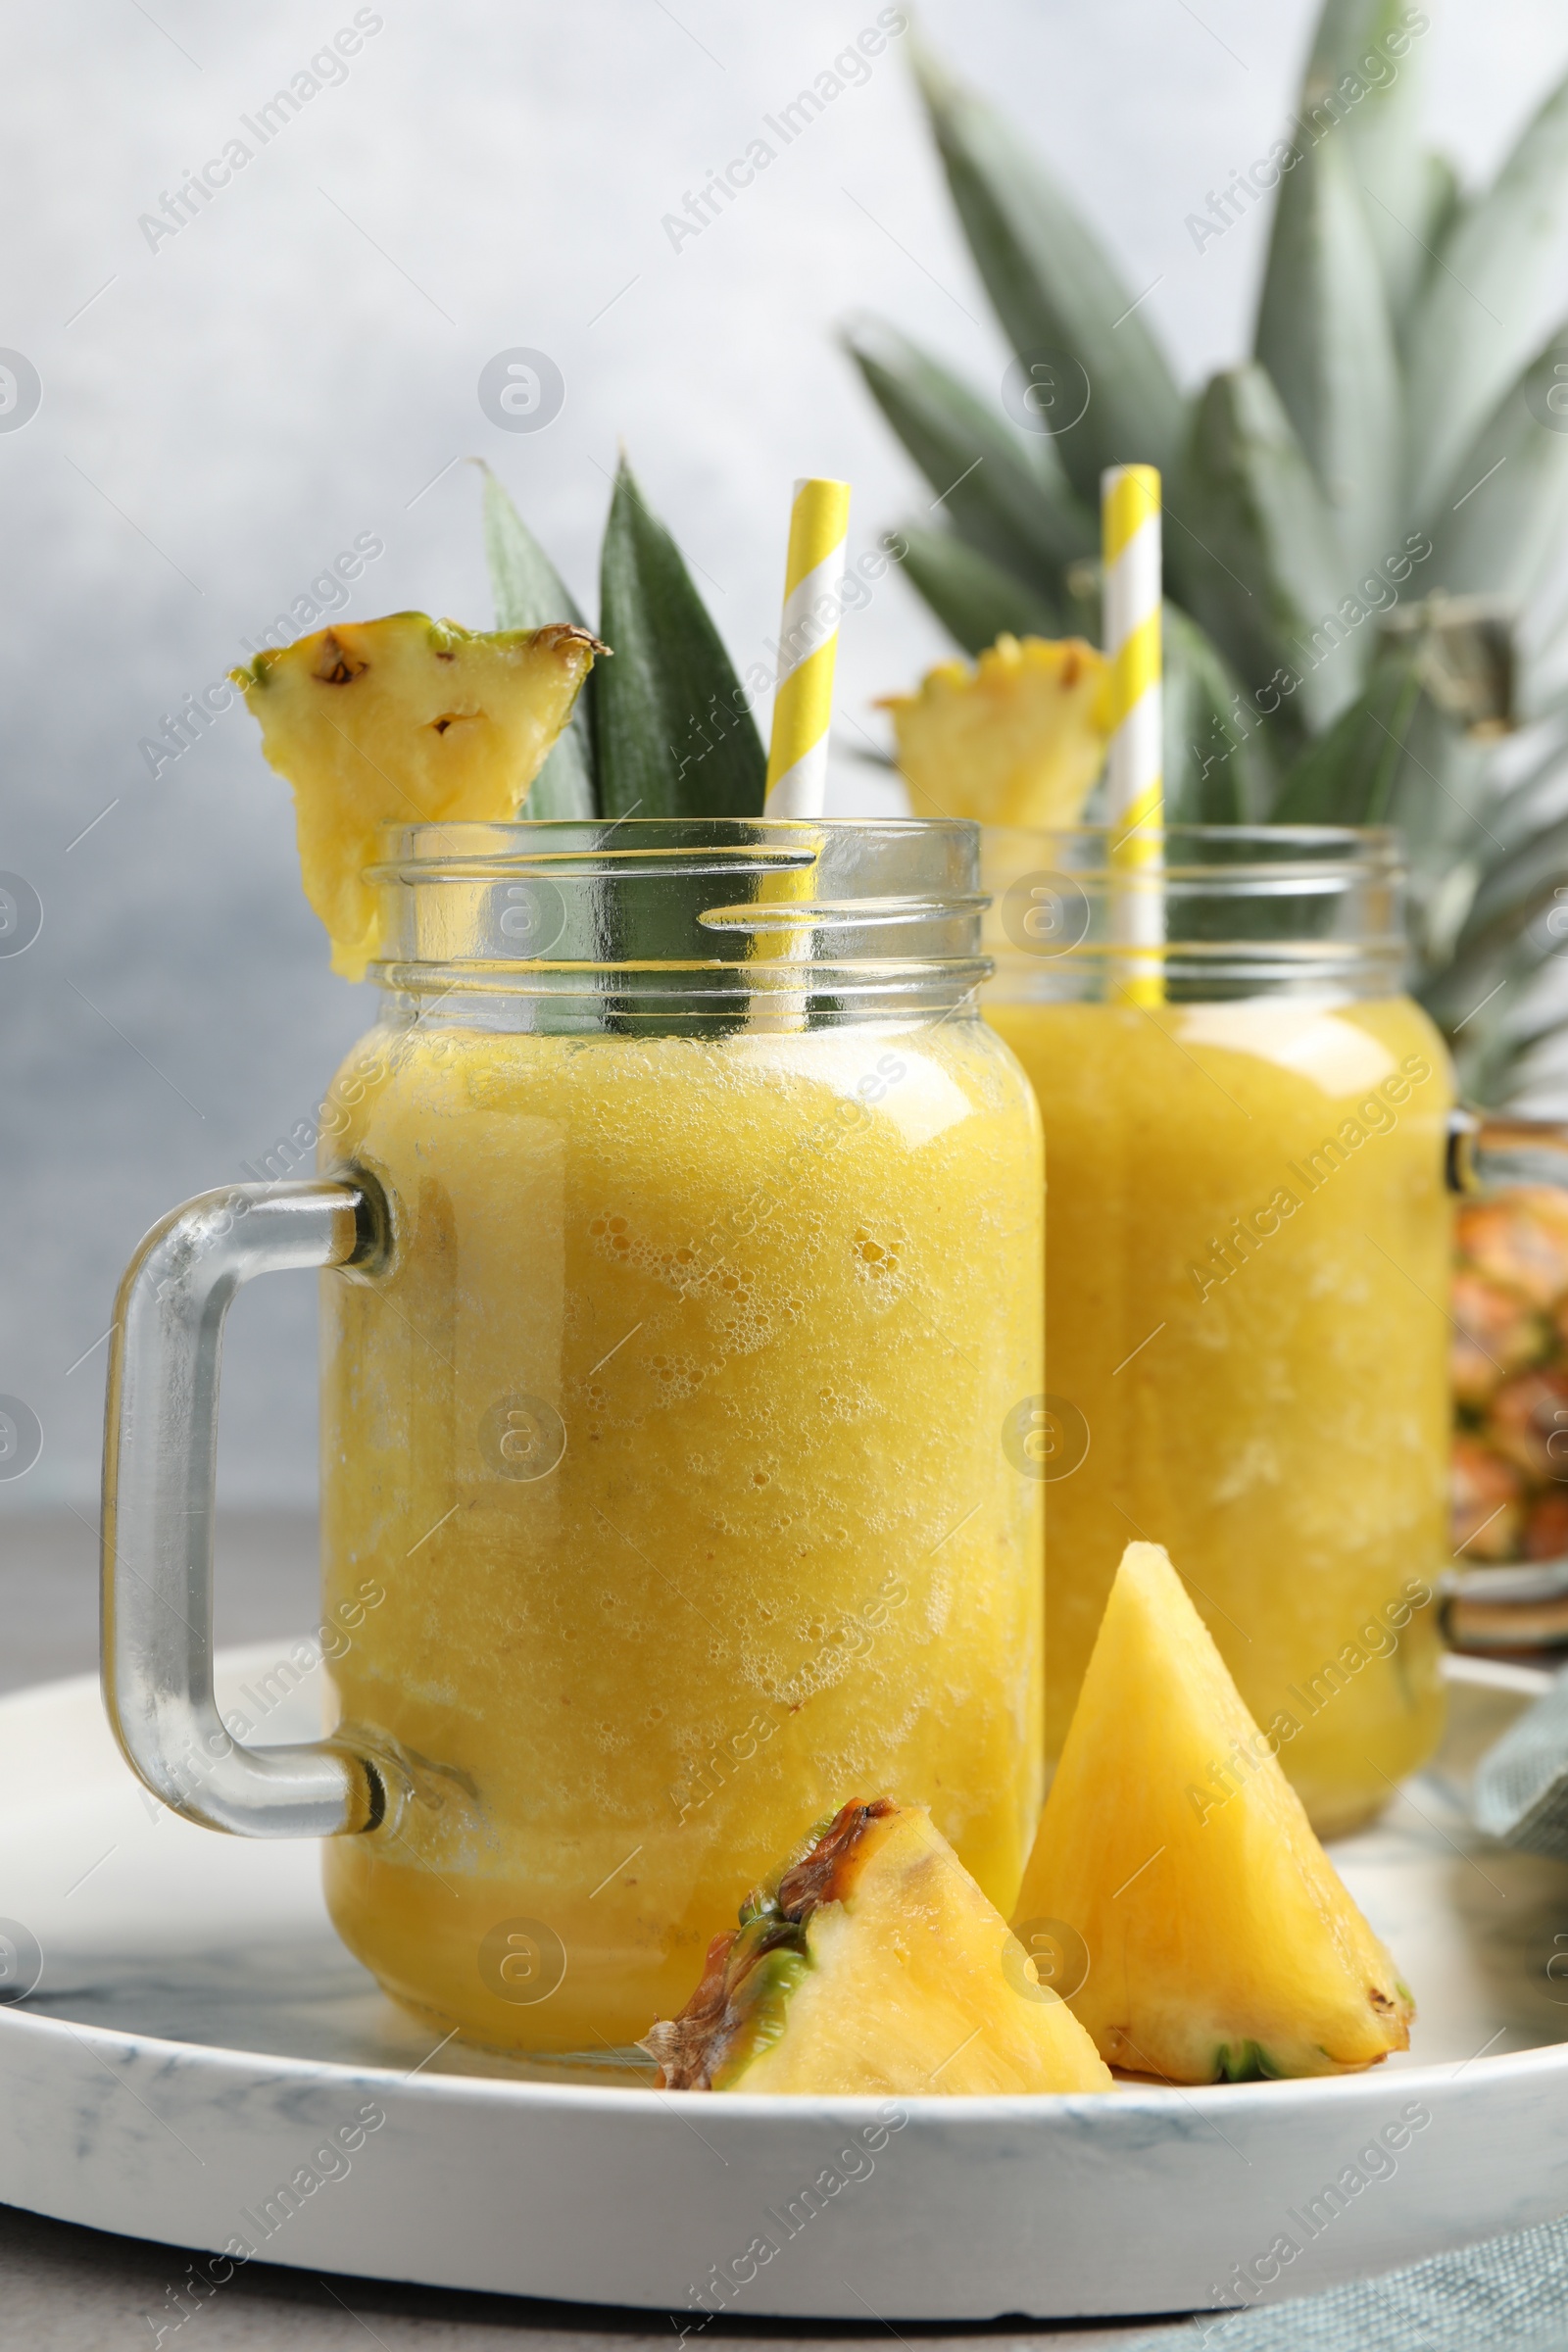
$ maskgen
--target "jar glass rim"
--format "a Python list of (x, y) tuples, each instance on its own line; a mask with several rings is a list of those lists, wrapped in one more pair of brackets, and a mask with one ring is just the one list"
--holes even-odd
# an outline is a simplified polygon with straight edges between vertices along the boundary
[(1101, 824), (1055, 828), (988, 828), (982, 836), (982, 880), (990, 899), (982, 938), (997, 966), (988, 992), (990, 1003), (1117, 998), (1125, 993), (1132, 953), (1167, 1002), (1262, 995), (1396, 996), (1403, 987), (1407, 958), (1403, 921), (1404, 855), (1398, 831), (1389, 825), (1184, 825), (1131, 828)]
[[(1223, 842), (1252, 839), (1263, 841), (1290, 840), (1304, 844), (1343, 844), (1375, 847), (1396, 847), (1398, 840), (1397, 828), (1387, 824), (1363, 826), (1311, 823), (1251, 822), (1240, 824), (1181, 821), (1171, 825), (1152, 825), (1136, 828), (1140, 835), (1186, 837)], [(1128, 827), (1101, 821), (1054, 826), (985, 826), (984, 833), (1047, 834), (1055, 837), (1125, 837)]]
[(380, 860), (365, 870), (368, 879), (396, 879), (392, 869), (415, 863), (423, 868), (451, 859), (554, 860), (591, 855), (630, 862), (637, 858), (709, 849), (726, 855), (773, 851), (800, 858), (812, 858), (831, 842), (887, 840), (891, 843), (945, 842), (961, 852), (982, 830), (968, 819), (901, 817), (626, 816), (492, 820), (431, 819), (413, 824), (391, 822), (379, 827)]
[(1007, 861), (1031, 845), (1064, 855), (1077, 866), (1087, 863), (1110, 867), (1115, 850), (1133, 840), (1150, 851), (1168, 874), (1214, 865), (1235, 867), (1244, 863), (1249, 852), (1257, 865), (1346, 865), (1357, 868), (1402, 869), (1405, 856), (1398, 831), (1389, 824), (1363, 827), (1311, 824), (1188, 824), (1137, 827), (1102, 823), (1054, 827), (988, 826), (982, 829), (983, 860), (990, 865)]
[(527, 995), (551, 1001), (550, 1020), (598, 1019), (636, 999), (638, 1019), (715, 1021), (754, 1016), (764, 1002), (808, 1025), (909, 1005), (953, 1012), (990, 970), (981, 949), (980, 828), (964, 818), (641, 817), (394, 824), (381, 832), (386, 856), (366, 874), (380, 896), (383, 958), (369, 968), (382, 985), (407, 995)]

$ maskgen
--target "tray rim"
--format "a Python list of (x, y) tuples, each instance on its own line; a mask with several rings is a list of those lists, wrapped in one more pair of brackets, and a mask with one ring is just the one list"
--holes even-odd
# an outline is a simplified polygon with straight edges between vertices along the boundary
[(1470, 2058), (1388, 2069), (1380, 2063), (1342, 2075), (1187, 2085), (1150, 2082), (1119, 2082), (1113, 2092), (1044, 2092), (1002, 2094), (783, 2094), (676, 2091), (591, 2082), (534, 2082), (497, 2075), (421, 2075), (420, 2063), (409, 2070), (247, 2050), (239, 2046), (190, 2041), (28, 2012), (22, 2003), (0, 2010), (0, 2037), (20, 2031), (164, 2055), (175, 2073), (181, 2061), (242, 2064), (248, 2072), (276, 2081), (295, 2079), (415, 2089), (415, 2096), (444, 2099), (456, 2092), (478, 2103), (493, 2099), (624, 2116), (649, 2112), (650, 2100), (754, 2120), (788, 2113), (803, 2119), (864, 2121), (890, 2104), (908, 2105), (910, 2122), (924, 2114), (996, 2123), (1169, 2112), (1179, 2104), (1203, 2114), (1205, 2103), (1226, 2114), (1249, 2109), (1277, 2113), (1286, 2099), (1341, 2099), (1384, 2085), (1435, 2091), (1476, 2069), (1492, 2081), (1568, 2072), (1568, 2041)]
[[(1431, 2109), (1386, 2185), (1306, 2231), (1298, 2265), (1258, 2299), (1298, 2299), (1568, 2211), (1568, 2146), (1559, 2130), (1568, 2042), (1278, 2082), (1185, 2085), (1122, 2079), (1111, 2093), (778, 2097), (654, 2091), (642, 2084), (427, 2071), (435, 2056), (303, 2057), (32, 2011), (0, 2006), (0, 2193), (22, 2208), (164, 2246), (230, 2253), (236, 2225), (256, 2256), (285, 2268), (691, 2318), (694, 2333), (727, 2319), (897, 2326), (1118, 2320), (1126, 2325), (1258, 2306), (1218, 2302), (1230, 2265), (1253, 2279), (1284, 2206), (1413, 2100)], [(78, 1750), (94, 1678), (76, 1675), (0, 1697), (0, 1749), (38, 1740), (62, 1758), (63, 1787), (89, 1803), (123, 1771), (99, 1714), (90, 1749)], [(274, 2243), (271, 2202), (249, 2212), (272, 2176), (287, 2184), (309, 2130), (326, 2129), (346, 2094), (380, 2104), (377, 2167), (281, 2216)], [(837, 2142), (876, 2120), (908, 2154), (822, 2208), (797, 2259), (794, 2197)], [(730, 2279), (760, 2212), (779, 2262), (738, 2292), (692, 2285), (719, 2256)], [(1528, 1699), (1553, 1678), (1537, 1670), (1465, 1658), (1453, 1677)], [(178, 2165), (167, 2143), (200, 2121), (211, 2129), (197, 2178)], [(271, 1644), (222, 1652), (220, 1667), (248, 1671)], [(37, 1776), (16, 1784), (19, 1814), (40, 1801)]]
[[(242, 2064), (254, 2080), (361, 2082), (415, 2091), (416, 2096), (442, 2102), (458, 2090), (481, 2104), (495, 2098), (547, 2109), (562, 2101), (569, 2113), (648, 2114), (651, 2100), (687, 2110), (753, 2120), (788, 2112), (803, 2120), (866, 2121), (892, 2099), (908, 2107), (908, 2121), (934, 2117), (1001, 2124), (1102, 2118), (1168, 2115), (1180, 2104), (1212, 2125), (1206, 2111), (1279, 2113), (1287, 2098), (1350, 2101), (1381, 2083), (1408, 2086), (1408, 2096), (1438, 2089), (1475, 2069), (1492, 2081), (1568, 2073), (1568, 2040), (1485, 2056), (1387, 2067), (1382, 2063), (1337, 2075), (1197, 2085), (1118, 2079), (1113, 2092), (1043, 2092), (1004, 2094), (788, 2094), (787, 2099), (760, 2093), (672, 2091), (640, 2086), (467, 2074), (421, 2075), (422, 2060), (413, 2070), (251, 2050), (242, 2046), (170, 2037), (30, 2011), (23, 2002), (0, 2005), (0, 2037), (20, 2030), (166, 2056), (172, 2070), (193, 2063)], [(1557, 1677), (1548, 1669), (1449, 1650), (1443, 1659), (1444, 1679), (1534, 1698), (1552, 1687)], [(100, 1676), (88, 1671), (0, 1692), (0, 1722), (28, 1706), (102, 1698)], [(214, 1657), (217, 1672), (244, 1675), (285, 1643), (281, 1637), (220, 1648)]]

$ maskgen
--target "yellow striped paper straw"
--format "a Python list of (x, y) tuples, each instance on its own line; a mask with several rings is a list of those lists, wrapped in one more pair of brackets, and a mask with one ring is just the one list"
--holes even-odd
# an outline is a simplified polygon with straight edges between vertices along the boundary
[(811, 477), (796, 482), (791, 515), (782, 622), (777, 648), (776, 684), (763, 814), (772, 819), (820, 817), (824, 804), (831, 707), (846, 551), (850, 486), (844, 481)]
[[(1112, 723), (1106, 778), (1106, 819), (1110, 832), (1110, 863), (1120, 882), (1111, 892), (1112, 936), (1130, 949), (1161, 949), (1165, 936), (1161, 884), (1163, 816), (1161, 625), (1162, 591), (1160, 475), (1153, 466), (1129, 465), (1106, 468), (1102, 477), (1104, 650), (1111, 664)], [(1117, 957), (1113, 992), (1120, 1002), (1149, 1006), (1164, 1002), (1163, 961), (1158, 953)]]

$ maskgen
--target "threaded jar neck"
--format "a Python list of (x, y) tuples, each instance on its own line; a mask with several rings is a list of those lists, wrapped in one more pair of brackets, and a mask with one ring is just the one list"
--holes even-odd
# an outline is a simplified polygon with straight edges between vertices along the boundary
[(1403, 913), (1404, 866), (1393, 829), (1283, 826), (1180, 826), (1139, 836), (1136, 863), (1115, 828), (988, 828), (983, 835), (982, 875), (990, 901), (982, 940), (997, 968), (984, 994), (993, 1003), (1094, 1001), (1114, 997), (1131, 954), (1142, 969), (1158, 969), (1162, 997), (1172, 1004), (1265, 996), (1350, 1000), (1396, 996), (1404, 985), (1407, 957)]
[(903, 1013), (942, 1015), (974, 1009), (989, 963), (980, 951), (979, 829), (956, 820), (630, 819), (389, 827), (369, 878), (379, 889), (385, 955), (369, 975), (428, 1020), (479, 1018), (484, 1026), (591, 1032), (609, 1027), (708, 1035), (746, 1025), (832, 1026)]

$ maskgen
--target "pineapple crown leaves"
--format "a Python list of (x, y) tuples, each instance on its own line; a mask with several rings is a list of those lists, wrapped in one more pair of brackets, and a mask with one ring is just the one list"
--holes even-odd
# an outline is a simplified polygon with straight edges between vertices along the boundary
[[(1568, 76), (1546, 95), (1490, 185), (1468, 194), (1420, 137), (1418, 65), (1430, 18), (1405, 0), (1327, 0), (1316, 25), (1288, 140), (1275, 148), (1274, 214), (1251, 356), (1184, 394), (1130, 285), (1045, 166), (1004, 118), (921, 48), (914, 65), (931, 130), (979, 276), (1024, 374), (1036, 362), (1088, 378), (1089, 404), (1069, 430), (1022, 430), (945, 364), (869, 320), (848, 327), (844, 342), (873, 399), (941, 502), (946, 527), (909, 530), (908, 577), (967, 652), (1011, 633), (1091, 632), (1099, 471), (1107, 463), (1147, 459), (1166, 470), (1166, 804), (1170, 821), (1396, 822), (1409, 853), (1417, 980), (1433, 1010), (1456, 1027), (1486, 991), (1458, 1002), (1472, 972), (1497, 977), (1501, 831), (1494, 819), (1516, 753), (1490, 758), (1463, 696), (1438, 692), (1444, 672), (1498, 668), (1492, 641), (1512, 616), (1521, 712), (1540, 738), (1517, 749), (1538, 763), (1525, 843), (1507, 836), (1508, 871), (1538, 843), (1522, 906), (1568, 875), (1568, 847), (1551, 828), (1568, 808), (1568, 613), (1546, 592), (1568, 516), (1568, 429), (1548, 404), (1568, 358), (1568, 328), (1549, 315), (1568, 204)], [(1494, 1100), (1520, 1085), (1520, 1055), (1552, 1032), (1530, 1001), (1551, 950), (1538, 925), (1506, 944), (1508, 985), (1459, 1041)], [(1258, 182), (1236, 182), (1225, 218), (1261, 199)]]
[(670, 536), (646, 506), (623, 457), (618, 467), (601, 558), (601, 624), (619, 657), (600, 685), (599, 797), (601, 814), (755, 816), (761, 813), (767, 765), (761, 742), (723, 644)]
[(1092, 514), (1098, 511), (1100, 470), (1135, 447), (1148, 462), (1170, 466), (1182, 432), (1183, 403), (1172, 370), (1113, 263), (1038, 159), (1004, 120), (955, 81), (922, 45), (915, 49), (915, 68), (956, 209), (993, 307), (1020, 359), (1039, 353), (1071, 356), (1087, 373), (1094, 394), (1078, 430), (1062, 437), (1059, 455), (1063, 469)]
[[(498, 627), (530, 629), (564, 617), (581, 623), (582, 614), (546, 554), (526, 528), (502, 484), (487, 466), (482, 466), (484, 537)], [(600, 671), (596, 663), (578, 697), (569, 722), (551, 750), (528, 795), (527, 811), (534, 818), (590, 817), (596, 813), (594, 742)]]
[[(760, 816), (765, 793), (765, 755), (743, 690), (709, 612), (669, 533), (650, 511), (623, 455), (616, 473), (601, 553), (600, 629), (615, 659), (592, 672), (569, 725), (551, 753), (526, 802), (529, 818)], [(485, 466), (483, 499), (485, 543), (499, 627), (536, 627), (564, 615), (581, 621), (577, 606), (497, 477)]]
[[(1402, 316), (1430, 257), (1409, 228), (1415, 225), (1425, 237), (1438, 225), (1437, 214), (1456, 193), (1452, 174), (1441, 161), (1422, 154), (1417, 133), (1418, 75), (1410, 69), (1406, 0), (1325, 0), (1302, 77), (1296, 130), (1306, 135), (1340, 112), (1356, 177), (1365, 198), (1369, 237), (1389, 293), (1392, 317)], [(1346, 102), (1358, 82), (1364, 93), (1347, 109)]]

